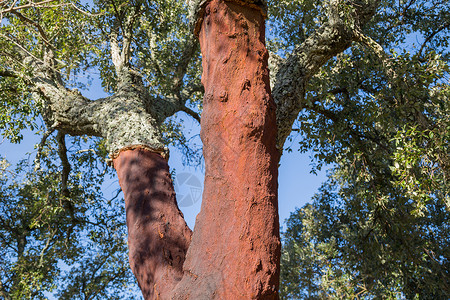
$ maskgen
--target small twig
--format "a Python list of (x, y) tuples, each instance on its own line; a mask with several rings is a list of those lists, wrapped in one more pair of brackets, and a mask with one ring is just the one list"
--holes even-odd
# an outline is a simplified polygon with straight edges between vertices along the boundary
[(107, 200), (108, 204), (111, 204), (111, 202), (117, 199), (120, 194), (121, 194), (122, 190), (120, 187), (118, 190), (117, 188), (116, 195), (111, 198), (112, 199)]
[(51, 242), (56, 234), (57, 230), (58, 229), (54, 229), (50, 237), (47, 238), (46, 244), (42, 250), (40, 254), (39, 263), (38, 267), (43, 267), (44, 261), (45, 252), (50, 249), (53, 245), (51, 245)]

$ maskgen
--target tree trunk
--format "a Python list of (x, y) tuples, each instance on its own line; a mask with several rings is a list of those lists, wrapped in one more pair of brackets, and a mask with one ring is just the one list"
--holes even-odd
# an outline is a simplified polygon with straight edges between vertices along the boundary
[(276, 128), (275, 105), (270, 92), (267, 61), (268, 53), (265, 47), (265, 23), (260, 9), (227, 1), (213, 0), (207, 4), (199, 35), (203, 60), (203, 71), (202, 80), (205, 87), (204, 109), (201, 120), (201, 135), (206, 166), (204, 191), (201, 211), (197, 218), (195, 228), (184, 266), (184, 276), (173, 295), (177, 299), (278, 299), (280, 245), (277, 200), (277, 172), (278, 152), (276, 146)]
[(182, 267), (185, 260), (185, 255), (191, 239), (191, 231), (186, 224), (182, 214), (177, 205), (167, 162), (161, 155), (145, 149), (138, 149), (122, 151), (114, 161), (114, 166), (117, 172), (120, 185), (124, 194), (128, 232), (129, 259), (130, 265), (145, 299), (167, 299), (166, 295), (170, 293), (183, 276)]

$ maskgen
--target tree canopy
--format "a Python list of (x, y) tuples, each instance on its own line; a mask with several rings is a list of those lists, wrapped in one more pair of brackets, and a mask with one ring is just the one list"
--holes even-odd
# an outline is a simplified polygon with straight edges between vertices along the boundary
[[(450, 136), (448, 72), (450, 13), (449, 2), (444, 0), (359, 0), (349, 1), (283, 0), (267, 2), (267, 35), (273, 97), (277, 105), (278, 145), (280, 152), (292, 151), (297, 146), (284, 142), (300, 135), (300, 151), (312, 150), (315, 169), (330, 164), (329, 178), (311, 203), (292, 215), (287, 224), (283, 254), (283, 297), (387, 297), (427, 297), (431, 299), (449, 296), (448, 259), (449, 162), (448, 151)], [(23, 130), (31, 130), (42, 136), (34, 162), (23, 161), (15, 168), (7, 167), (7, 155), (2, 156), (0, 204), (0, 229), (1, 249), (0, 293), (7, 299), (44, 299), (50, 292), (63, 299), (124, 299), (133, 295), (124, 287), (131, 286), (133, 281), (126, 265), (125, 225), (121, 198), (105, 199), (100, 190), (105, 176), (114, 176), (104, 161), (127, 143), (124, 136), (166, 154), (169, 143), (179, 147), (189, 163), (198, 163), (202, 153), (189, 142), (183, 130), (183, 118), (200, 119), (202, 109), (201, 60), (195, 34), (195, 17), (203, 1), (126, 1), (0, 0), (0, 128), (3, 137), (14, 143), (21, 143)], [(84, 96), (94, 78), (100, 78), (106, 97), (94, 100)]]
[(282, 264), (282, 292), (285, 298), (291, 297), (305, 299), (327, 298), (446, 299), (450, 296), (449, 253), (449, 149), (450, 134), (449, 77), (449, 4), (445, 1), (404, 1), (397, 4), (386, 2), (365, 29), (366, 35), (357, 38), (359, 42), (329, 61), (311, 81), (305, 108), (299, 116), (297, 129), (302, 138), (299, 147), (301, 151), (313, 150), (316, 169), (330, 163), (328, 179), (310, 203), (293, 213), (286, 223)]

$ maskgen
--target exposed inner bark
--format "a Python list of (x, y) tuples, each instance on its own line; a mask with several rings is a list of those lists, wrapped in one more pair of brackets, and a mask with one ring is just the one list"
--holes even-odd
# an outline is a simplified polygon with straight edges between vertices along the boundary
[(185, 259), (185, 255), (191, 239), (191, 231), (186, 224), (182, 214), (177, 205), (167, 162), (161, 155), (144, 149), (124, 150), (114, 160), (114, 164), (125, 199), (128, 233), (129, 255), (130, 265), (145, 299), (167, 299), (166, 295), (170, 293), (183, 275), (182, 268)]
[(204, 108), (201, 121), (201, 135), (206, 166), (204, 191), (201, 211), (197, 218), (195, 229), (184, 267), (185, 274), (174, 294), (175, 299), (278, 299), (280, 245), (277, 200), (277, 172), (278, 152), (276, 148), (276, 126), (275, 105), (270, 93), (267, 62), (268, 53), (265, 47), (265, 23), (260, 10), (232, 2), (214, 0), (207, 4), (199, 36), (203, 58), (203, 83), (205, 87)]

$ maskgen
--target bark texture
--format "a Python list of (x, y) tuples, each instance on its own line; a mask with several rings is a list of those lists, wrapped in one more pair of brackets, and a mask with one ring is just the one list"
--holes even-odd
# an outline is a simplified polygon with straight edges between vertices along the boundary
[(186, 224), (182, 214), (177, 205), (167, 162), (161, 155), (144, 149), (134, 149), (120, 152), (119, 156), (113, 160), (125, 198), (130, 265), (145, 299), (168, 299), (167, 295), (171, 293), (174, 287), (181, 279), (183, 274), (182, 267), (185, 260), (185, 255), (191, 239), (191, 231)]
[(276, 148), (276, 124), (275, 105), (270, 93), (268, 69), (267, 65), (268, 53), (265, 47), (265, 31), (264, 18), (260, 10), (233, 2), (214, 0), (207, 4), (199, 36), (203, 58), (203, 72), (202, 79), (205, 89), (204, 107), (201, 123), (201, 135), (206, 166), (204, 191), (201, 211), (197, 217), (195, 229), (184, 267), (185, 274), (174, 294), (175, 299), (278, 299), (280, 245), (277, 200), (277, 172), (278, 152)]

